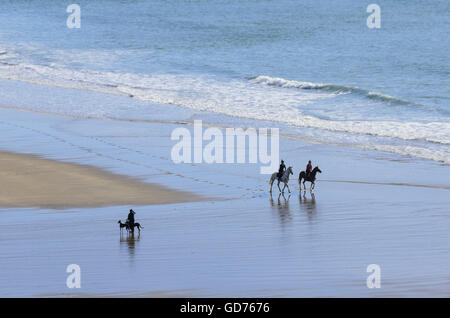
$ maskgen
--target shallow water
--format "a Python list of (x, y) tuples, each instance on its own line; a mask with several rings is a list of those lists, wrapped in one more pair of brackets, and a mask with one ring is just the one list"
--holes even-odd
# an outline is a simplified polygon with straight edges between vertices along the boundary
[[(268, 176), (259, 174), (259, 166), (247, 164), (213, 165), (176, 165), (170, 161), (170, 133), (176, 124), (130, 122), (51, 116), (13, 110), (2, 109), (1, 133), (5, 138), (0, 148), (21, 152), (39, 153), (50, 158), (98, 166), (114, 172), (140, 177), (145, 180), (206, 195), (232, 199), (227, 201), (134, 207), (137, 219), (144, 227), (140, 236), (130, 239), (120, 235), (116, 220), (125, 218), (129, 207), (60, 210), (0, 209), (0, 296), (108, 295), (153, 295), (212, 296), (360, 296), (367, 297), (390, 296), (449, 296), (448, 273), (448, 205), (448, 170), (436, 163), (357, 149), (304, 143), (297, 140), (281, 139), (282, 156), (288, 164), (295, 166), (290, 195), (280, 196), (275, 188), (272, 198), (269, 193)], [(314, 194), (299, 194), (295, 179), (304, 162), (311, 156), (322, 170)], [(82, 272), (82, 288), (75, 290), (66, 288), (66, 266), (73, 263), (80, 265)], [(366, 288), (367, 267), (370, 263), (381, 266), (381, 289)], [(395, 182), (414, 186), (389, 185)]]
[[(188, 296), (367, 296), (449, 296), (448, 271), (446, 265), (450, 260), (448, 254), (448, 200), (437, 202), (431, 198), (441, 195), (433, 190), (414, 189), (405, 194), (402, 187), (365, 186), (364, 190), (354, 185), (339, 186), (323, 184), (315, 195), (283, 197), (273, 196), (273, 202), (267, 194), (251, 199), (223, 202), (141, 207), (137, 209), (137, 220), (145, 227), (139, 236), (136, 232), (134, 239), (120, 234), (115, 219), (126, 218), (126, 207), (60, 211), (10, 210), (1, 212), (2, 233), (1, 282), (0, 296), (14, 296), (60, 295), (64, 293), (139, 295), (161, 291)], [(81, 289), (71, 290), (65, 286), (67, 264), (79, 264), (82, 272)], [(375, 263), (381, 266), (381, 288), (377, 290), (366, 288), (367, 266)]]
[[(0, 35), (0, 149), (100, 167), (108, 170), (227, 201), (134, 207), (145, 230), (133, 239), (120, 236), (116, 220), (125, 218), (129, 206), (71, 210), (0, 209), (0, 296), (104, 295), (261, 296), (450, 296), (448, 280), (450, 144), (448, 1), (378, 1), (382, 11), (382, 28), (374, 31), (366, 27), (366, 4), (348, 0), (337, 3), (330, 1), (136, 1), (131, 4), (121, 1), (79, 1), (82, 12), (82, 28), (76, 31), (66, 28), (66, 4), (47, 1), (1, 1), (0, 19), (4, 21)], [(290, 196), (269, 195), (268, 176), (259, 174), (259, 164), (174, 164), (170, 158), (172, 130), (181, 127), (189, 128), (195, 118), (219, 127), (277, 127), (281, 129), (280, 155), (294, 170)], [(309, 159), (322, 170), (314, 194), (299, 194), (296, 178)], [(82, 266), (82, 289), (66, 289), (66, 266), (73, 263)], [(381, 289), (366, 288), (367, 265), (378, 264), (381, 268)]]

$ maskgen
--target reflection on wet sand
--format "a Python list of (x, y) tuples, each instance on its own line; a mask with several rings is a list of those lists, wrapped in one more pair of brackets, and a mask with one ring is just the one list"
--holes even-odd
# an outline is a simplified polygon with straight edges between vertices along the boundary
[[(291, 195), (290, 195), (286, 198), (284, 194), (280, 193), (278, 196), (277, 201), (277, 205), (276, 205), (282, 224), (284, 224), (288, 221), (292, 221), (292, 216), (290, 212), (289, 205), (289, 200)], [(275, 208), (275, 204), (271, 193), (270, 200), (270, 201), (272, 208)]]
[(316, 212), (316, 201), (315, 194), (312, 192), (310, 192), (311, 197), (309, 200), (306, 195), (306, 191), (303, 191), (303, 195), (301, 192), (299, 195), (299, 202), (300, 206), (305, 208), (308, 214), (308, 217), (311, 218)]
[(128, 234), (129, 233), (125, 234), (121, 233), (120, 238), (120, 242), (121, 244), (126, 243), (128, 247), (128, 250), (131, 257), (132, 255), (133, 257), (135, 248), (136, 242), (138, 242), (140, 239), (140, 234), (135, 235), (134, 233)]

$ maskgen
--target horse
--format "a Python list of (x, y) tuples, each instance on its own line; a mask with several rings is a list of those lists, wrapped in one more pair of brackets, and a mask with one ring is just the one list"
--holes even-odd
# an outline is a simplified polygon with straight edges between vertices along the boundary
[[(276, 178), (278, 181), (278, 185), (277, 183), (278, 188), (281, 193), (284, 193), (284, 190), (287, 186), (289, 193), (291, 193), (290, 189), (288, 185), (289, 179), (289, 175), (293, 175), (293, 171), (291, 166), (289, 166), (280, 178), (277, 177), (278, 173), (277, 172), (273, 173), (270, 179), (269, 183), (271, 187), (270, 188), (270, 193), (272, 193), (272, 189), (273, 183), (275, 180)], [(279, 185), (281, 181), (282, 182), (285, 184), (282, 190)]]
[(306, 187), (305, 182), (307, 181), (311, 182), (310, 192), (311, 191), (314, 189), (315, 185), (316, 174), (317, 172), (322, 173), (322, 172), (317, 165), (310, 173), (308, 177), (306, 177), (306, 175), (305, 171), (301, 171), (299, 174), (299, 178), (298, 183), (299, 181), (300, 190), (302, 189), (301, 184), (303, 178), (303, 182), (304, 188), (306, 191)]

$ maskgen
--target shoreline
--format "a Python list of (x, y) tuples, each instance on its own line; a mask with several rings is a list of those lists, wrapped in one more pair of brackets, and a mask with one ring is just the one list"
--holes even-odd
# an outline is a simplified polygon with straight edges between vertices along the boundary
[[(69, 191), (56, 188), (50, 199), (58, 199), (57, 191), (73, 201), (77, 192), (84, 191), (80, 205), (60, 211), (42, 206), (35, 208), (0, 208), (0, 225), (4, 230), (1, 240), (4, 252), (1, 259), (0, 294), (9, 297), (178, 297), (246, 297), (387, 297), (448, 296), (448, 270), (441, 265), (447, 263), (449, 169), (439, 163), (355, 148), (313, 144), (280, 137), (281, 157), (295, 169), (290, 184), (292, 194), (279, 195), (277, 188), (270, 196), (267, 175), (260, 175), (258, 164), (174, 164), (170, 156), (172, 123), (131, 122), (54, 116), (1, 108), (0, 131), (4, 137), (0, 143), (0, 160), (9, 156), (11, 164), (2, 163), (9, 174), (19, 158), (38, 168), (17, 169), (21, 179), (34, 178), (34, 187), (41, 186), (44, 174), (53, 175), (63, 187), (68, 179), (64, 170), (76, 171), (71, 183), (79, 187)], [(124, 215), (123, 202), (127, 197), (134, 207), (138, 202), (135, 196), (123, 196), (139, 186), (143, 206), (136, 209), (143, 231), (132, 236), (121, 235), (117, 223)], [(314, 193), (298, 191), (297, 175), (309, 158), (322, 169)], [(67, 264), (79, 264), (82, 269), (82, 289), (74, 291), (65, 287)], [(382, 290), (367, 289), (367, 264), (379, 264), (382, 269)], [(111, 187), (106, 207), (83, 208), (92, 191)], [(153, 196), (158, 190), (168, 196), (169, 203), (178, 200), (185, 203), (160, 206)], [(8, 181), (3, 181), (0, 195), (11, 190)], [(179, 122), (193, 114), (173, 114)], [(81, 181), (89, 183), (86, 189), (80, 186)], [(23, 187), (16, 187), (18, 193), (23, 195)]]
[[(189, 119), (192, 115), (187, 118), (170, 120), (168, 119), (156, 119), (118, 118), (114, 117), (88, 116), (36, 110), (20, 107), (1, 105), (0, 103), (0, 109), (29, 113), (47, 116), (52, 116), (70, 118), (84, 120), (101, 120), (131, 123), (161, 124), (170, 125), (180, 125), (193, 126), (193, 121)], [(288, 139), (312, 145), (333, 146), (355, 149), (374, 151), (383, 154), (402, 157), (406, 158), (401, 160), (423, 160), (437, 163), (445, 167), (450, 166), (448, 162), (420, 156), (414, 156), (410, 154), (404, 154), (381, 147), (355, 143), (355, 144), (314, 139), (314, 138), (293, 135), (291, 131), (290, 133), (280, 133), (280, 138)], [(216, 121), (210, 122), (202, 122), (203, 127), (215, 127), (224, 130), (229, 127)], [(243, 117), (239, 117), (235, 119), (246, 121), (259, 121), (257, 120)], [(213, 114), (219, 116), (230, 117), (229, 115), (219, 114)], [(178, 106), (174, 106), (181, 109), (184, 107)], [(192, 110), (185, 110), (190, 111), (194, 113), (196, 112)], [(233, 126), (234, 128), (238, 128), (240, 126)]]
[(0, 203), (1, 208), (33, 207), (59, 209), (97, 207), (128, 205), (134, 205), (138, 206), (147, 205), (202, 201), (207, 199), (195, 194), (171, 189), (154, 183), (148, 183), (128, 176), (112, 173), (96, 167), (41, 158), (35, 155), (14, 153), (10, 152), (0, 151)]

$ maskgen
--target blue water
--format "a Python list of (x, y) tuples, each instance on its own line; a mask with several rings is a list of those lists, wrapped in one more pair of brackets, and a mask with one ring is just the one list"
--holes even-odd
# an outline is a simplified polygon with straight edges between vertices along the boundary
[[(368, 3), (361, 1), (299, 1), (289, 0), (267, 1), (112, 1), (79, 1), (82, 17), (80, 30), (66, 28), (67, 3), (45, 0), (40, 1), (1, 1), (0, 6), (0, 77), (43, 85), (86, 89), (112, 94), (128, 95), (150, 104), (175, 105), (192, 109), (271, 123), (284, 128), (287, 133), (296, 137), (393, 152), (399, 154), (450, 163), (450, 65), (449, 50), (450, 2), (445, 0), (429, 1), (376, 1), (381, 8), (381, 29), (369, 29), (366, 25)], [(80, 112), (72, 105), (60, 105), (45, 105), (45, 111), (71, 113)], [(132, 112), (134, 117), (151, 117), (144, 104)], [(125, 116), (113, 102), (108, 107), (108, 116)], [(43, 105), (29, 105), (31, 109), (42, 110)], [(93, 107), (88, 115), (96, 114)]]

